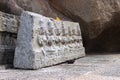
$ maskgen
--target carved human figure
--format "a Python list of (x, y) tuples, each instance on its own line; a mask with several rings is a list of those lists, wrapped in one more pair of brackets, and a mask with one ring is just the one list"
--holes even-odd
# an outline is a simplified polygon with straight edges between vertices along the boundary
[(39, 42), (39, 44), (42, 48), (42, 46), (46, 46), (47, 38), (45, 34), (46, 32), (44, 27), (40, 27), (39, 32), (38, 38)]
[(55, 44), (58, 51), (61, 51), (61, 38), (60, 33), (61, 35), (60, 30), (61, 29), (57, 28), (57, 25), (54, 31), (55, 33)]
[(56, 52), (55, 45), (54, 46), (55, 41), (54, 32), (54, 27), (52, 23), (53, 22), (49, 20), (48, 22), (47, 33), (47, 46), (46, 51), (49, 52)]
[(71, 44), (73, 44), (73, 39), (72, 35), (73, 37), (72, 28), (70, 27), (68, 27), (69, 35), (68, 40), (69, 38), (69, 42), (68, 46), (71, 48), (75, 47)]
[(68, 34), (68, 30), (66, 26), (65, 28), (63, 24), (62, 29), (62, 41), (61, 39), (62, 45), (65, 51), (69, 50), (69, 48), (67, 44), (68, 40), (68, 36), (67, 38)]
[(80, 47), (78, 42), (77, 41), (77, 40), (79, 36), (76, 34), (78, 34), (78, 30), (77, 29), (79, 28), (73, 27), (72, 30), (73, 35), (72, 33), (73, 40), (71, 41), (74, 43), (72, 43), (75, 48), (76, 48)]

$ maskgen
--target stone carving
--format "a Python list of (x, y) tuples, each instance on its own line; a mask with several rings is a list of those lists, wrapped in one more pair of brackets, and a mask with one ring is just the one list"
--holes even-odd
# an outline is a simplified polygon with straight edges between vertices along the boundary
[(7, 13), (0, 12), (0, 64), (7, 64), (5, 63), (9, 64), (13, 62), (15, 47), (16, 45), (17, 31), (19, 25), (18, 24), (19, 22), (18, 17), (10, 14), (5, 14)]
[(31, 69), (38, 69), (44, 67), (49, 66), (63, 62), (70, 60), (76, 59), (81, 57), (85, 56), (85, 53), (84, 48), (82, 44), (82, 41), (80, 28), (78, 23), (71, 22), (67, 21), (57, 21), (53, 19), (42, 16), (41, 15), (29, 12), (25, 11), (27, 12), (23, 12), (21, 18), (21, 25), (18, 32), (18, 36), (17, 43), (18, 43), (16, 47), (15, 54), (14, 63), (14, 67), (18, 68)]

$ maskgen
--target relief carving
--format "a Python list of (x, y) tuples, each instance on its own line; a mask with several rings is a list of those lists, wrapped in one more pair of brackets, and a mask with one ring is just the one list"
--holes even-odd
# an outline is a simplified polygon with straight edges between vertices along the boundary
[[(44, 48), (45, 52), (57, 52), (63, 49), (66, 50), (70, 50), (72, 48), (80, 48), (80, 46), (83, 46), (81, 45), (80, 44), (82, 39), (80, 35), (81, 35), (80, 30), (78, 25), (77, 27), (75, 26), (76, 27), (72, 26), (74, 27), (68, 26), (66, 27), (63, 23), (62, 21), (61, 24), (61, 28), (59, 28), (55, 25), (54, 21), (48, 20), (47, 25), (49, 26), (45, 27), (40, 27), (38, 38), (39, 43), (40, 47), (44, 47), (43, 50)], [(42, 26), (41, 24), (43, 23), (41, 22), (40, 26)]]

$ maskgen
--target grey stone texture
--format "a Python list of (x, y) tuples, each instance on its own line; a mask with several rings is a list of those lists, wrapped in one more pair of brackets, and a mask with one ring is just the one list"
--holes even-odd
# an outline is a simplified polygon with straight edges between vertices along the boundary
[(18, 17), (14, 15), (1, 12), (0, 13), (0, 32), (4, 32), (17, 33), (19, 22), (19, 17)]
[(15, 52), (14, 62), (14, 66), (15, 68), (32, 69), (38, 69), (44, 67), (50, 66), (67, 61), (72, 60), (85, 56), (85, 52), (84, 48), (82, 44), (82, 40), (80, 27), (78, 23), (66, 21), (57, 21), (51, 18), (48, 18), (38, 14), (26, 11), (24, 11), (21, 16), (20, 25), (18, 32), (16, 49)]
[(7, 63), (8, 64), (13, 62), (15, 47), (16, 45), (17, 31), (19, 24), (18, 25), (19, 22), (18, 17), (11, 14), (7, 14), (2, 12), (0, 12), (0, 64), (6, 64)]
[(13, 63), (14, 55), (15, 48), (16, 44), (16, 34), (13, 34), (4, 32), (0, 32), (0, 64), (9, 64)]

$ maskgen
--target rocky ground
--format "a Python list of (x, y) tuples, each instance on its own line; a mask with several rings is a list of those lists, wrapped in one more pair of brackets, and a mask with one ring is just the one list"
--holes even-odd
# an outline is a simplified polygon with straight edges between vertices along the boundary
[(51, 67), (41, 69), (37, 70), (27, 70), (13, 69), (11, 68), (5, 69), (5, 66), (3, 65), (0, 66), (0, 80), (120, 80), (120, 54), (118, 53), (112, 53), (108, 54), (108, 53), (103, 54), (99, 53), (101, 54), (95, 54), (87, 55), (86, 57), (76, 60), (74, 64), (66, 64), (66, 63), (58, 65)]

